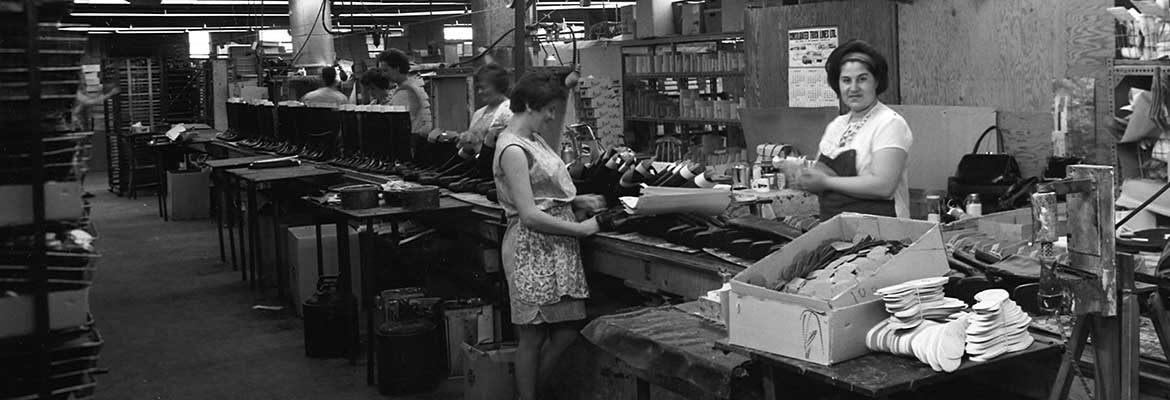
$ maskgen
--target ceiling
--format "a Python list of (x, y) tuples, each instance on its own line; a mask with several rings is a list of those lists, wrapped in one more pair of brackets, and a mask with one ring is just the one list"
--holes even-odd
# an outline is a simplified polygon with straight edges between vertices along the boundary
[[(73, 11), (64, 22), (86, 24), (98, 29), (132, 28), (136, 30), (165, 29), (201, 30), (267, 28), (288, 28), (288, 7), (287, 0), (157, 0), (151, 1), (103, 0), (75, 0)], [(451, 22), (470, 23), (471, 17), (464, 17), (472, 7), (469, 0), (445, 0), (429, 1), (407, 0), (367, 0), (361, 1), (331, 0), (332, 26), (339, 28), (366, 28), (374, 26), (401, 26), (425, 21), (447, 20)], [(632, 1), (595, 2), (584, 8), (577, 2), (543, 0), (538, 3), (538, 11), (556, 13), (556, 19), (592, 14), (598, 19), (602, 11), (625, 5), (633, 5)]]

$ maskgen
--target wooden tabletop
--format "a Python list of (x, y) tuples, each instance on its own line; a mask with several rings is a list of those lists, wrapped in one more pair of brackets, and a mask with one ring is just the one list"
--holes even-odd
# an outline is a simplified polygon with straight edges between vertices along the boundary
[(1003, 362), (1029, 357), (1060, 352), (1061, 345), (1036, 340), (1028, 349), (1017, 352), (1005, 354), (987, 362), (975, 362), (964, 359), (959, 369), (951, 373), (934, 372), (931, 367), (913, 358), (877, 352), (829, 366), (822, 365), (730, 344), (725, 340), (715, 342), (715, 346), (720, 349), (741, 354), (783, 370), (801, 375), (869, 397), (879, 397), (952, 379), (970, 373), (994, 367)]
[(343, 209), (338, 205), (321, 205), (351, 219), (371, 219), (405, 217), (427, 213), (458, 211), (462, 211), (471, 209), (472, 205), (443, 195), (440, 199), (438, 208), (427, 209), (409, 209), (402, 207), (395, 207), (381, 206), (373, 208), (361, 209)]
[(306, 178), (339, 175), (344, 173), (337, 170), (320, 168), (314, 165), (303, 164), (298, 166), (256, 169), (244, 168), (230, 169), (226, 171), (229, 174), (236, 175), (245, 180), (257, 183)]

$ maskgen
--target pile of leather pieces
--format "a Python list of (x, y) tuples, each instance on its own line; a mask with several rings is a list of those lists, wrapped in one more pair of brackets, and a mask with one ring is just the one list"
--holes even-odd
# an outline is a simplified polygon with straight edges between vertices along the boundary
[(835, 240), (827, 241), (811, 251), (806, 250), (796, 256), (789, 267), (781, 269), (774, 290), (798, 294), (823, 299), (831, 299), (857, 286), (858, 282), (872, 276), (876, 270), (907, 246), (906, 242), (895, 240), (878, 240), (868, 235), (860, 234), (849, 241)]
[(634, 216), (627, 218), (616, 227), (619, 233), (635, 232), (645, 235), (661, 238), (678, 245), (699, 249), (719, 249), (745, 260), (756, 261), (772, 253), (804, 232), (780, 221), (751, 216), (731, 218), (706, 216), (693, 214), (667, 214), (654, 216)]
[[(954, 234), (947, 240), (945, 247), (951, 269), (952, 282), (947, 287), (947, 295), (973, 303), (975, 294), (987, 289), (1002, 288), (1011, 291), (1022, 285), (1038, 282), (1040, 273), (1039, 244), (1022, 241), (1003, 240), (978, 231), (968, 231)], [(1068, 260), (1067, 250), (1056, 247), (1055, 252), (1058, 263), (1067, 264)]]

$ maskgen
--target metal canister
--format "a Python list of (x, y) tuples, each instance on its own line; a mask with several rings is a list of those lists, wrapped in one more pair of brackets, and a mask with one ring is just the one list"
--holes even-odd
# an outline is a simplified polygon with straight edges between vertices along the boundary
[(742, 162), (738, 162), (732, 165), (732, 188), (736, 190), (741, 189), (745, 189), (749, 186), (750, 178), (750, 169), (747, 163)]
[(982, 206), (980, 200), (979, 195), (975, 193), (970, 193), (966, 198), (964, 203), (965, 205), (965, 211), (968, 216), (973, 217), (977, 217), (982, 215)]

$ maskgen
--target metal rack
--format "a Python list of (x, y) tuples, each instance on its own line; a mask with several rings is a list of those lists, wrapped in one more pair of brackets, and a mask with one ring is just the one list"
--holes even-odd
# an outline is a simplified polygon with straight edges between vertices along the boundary
[[(83, 204), (80, 191), (64, 196), (57, 190), (63, 180), (80, 189), (81, 160), (87, 158), (89, 134), (73, 131), (72, 106), (76, 86), (82, 83), (73, 77), (60, 78), (59, 74), (77, 74), (82, 53), (64, 47), (84, 45), (84, 36), (56, 30), (53, 24), (42, 24), (42, 20), (55, 18), (68, 9), (60, 3), (25, 0), (20, 10), (0, 12), (1, 52), (11, 57), (0, 72), (8, 83), (18, 76), (22, 85), (6, 85), (0, 101), (4, 125), (10, 127), (0, 138), (0, 148), (6, 149), (0, 156), (0, 191), (11, 206), (32, 208), (4, 214), (0, 223), (0, 291), (17, 294), (0, 298), (6, 309), (22, 310), (15, 313), (0, 315), (0, 398), (42, 399), (61, 398), (83, 399), (92, 397), (100, 339), (86, 308), (79, 310), (80, 323), (63, 327), (57, 307), (51, 307), (66, 292), (79, 287), (88, 287), (92, 271), (92, 254), (70, 253), (74, 250), (57, 242), (48, 243), (48, 235), (84, 224), (84, 207), (63, 214), (60, 206), (69, 204), (69, 195), (76, 204)], [(28, 315), (24, 310), (31, 310), (33, 325), (27, 325)], [(18, 67), (11, 58), (25, 60)]]
[[(1121, 105), (1118, 102), (1118, 98), (1126, 95), (1126, 90), (1121, 83), (1128, 77), (1148, 77), (1152, 79), (1151, 90), (1157, 90), (1161, 85), (1161, 80), (1170, 78), (1170, 60), (1107, 60), (1108, 76), (1108, 87), (1111, 92), (1107, 94), (1108, 116), (1115, 119), (1115, 114)], [(1135, 146), (1119, 145), (1111, 147), (1111, 154), (1112, 158), (1119, 168), (1117, 176), (1119, 186), (1124, 179), (1140, 175), (1141, 173), (1135, 174), (1130, 171), (1136, 167), (1122, 160), (1123, 152), (1133, 157), (1135, 152), (1142, 151)], [(1136, 166), (1137, 171), (1141, 171), (1140, 160)]]

